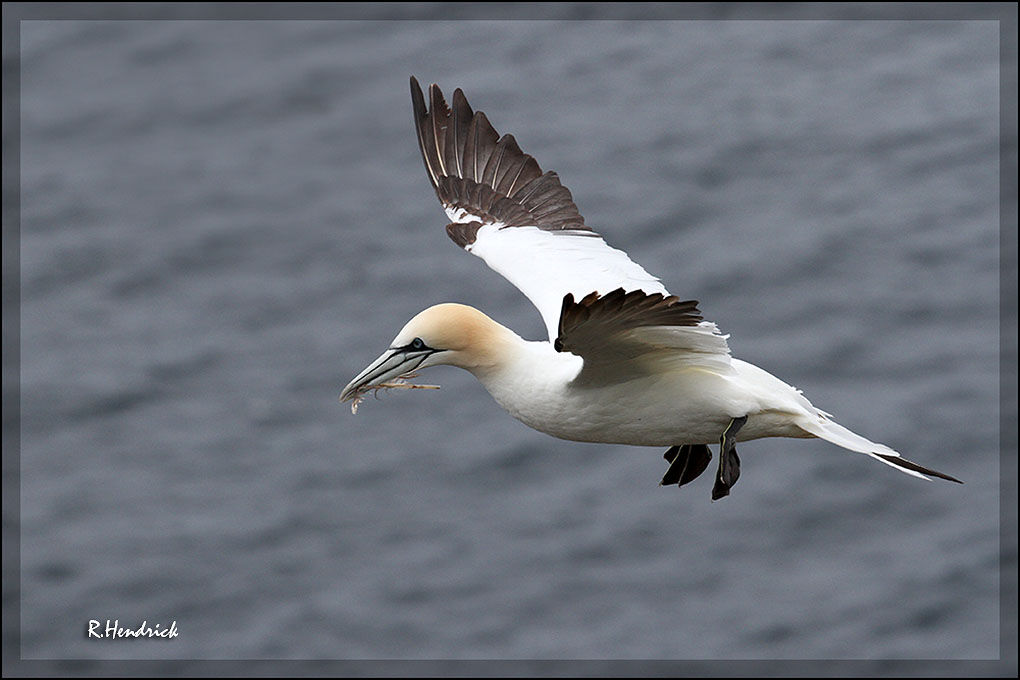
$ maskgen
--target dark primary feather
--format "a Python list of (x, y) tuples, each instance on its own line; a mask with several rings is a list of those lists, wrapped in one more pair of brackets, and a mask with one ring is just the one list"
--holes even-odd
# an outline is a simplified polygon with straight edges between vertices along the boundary
[(627, 292), (620, 288), (601, 296), (596, 292), (588, 295), (577, 303), (569, 292), (564, 298), (560, 316), (558, 336), (554, 344), (557, 351), (570, 351), (581, 356), (585, 349), (597, 344), (608, 336), (639, 327), (650, 326), (697, 326), (702, 319), (695, 300), (682, 301), (675, 296), (665, 296), (659, 293), (650, 294), (640, 290)]
[[(500, 222), (508, 227), (531, 226), (550, 231), (566, 230), (592, 232), (584, 223), (568, 189), (561, 185), (555, 172), (543, 173), (533, 157), (523, 152), (512, 135), (499, 136), (482, 112), (473, 112), (460, 88), (454, 91), (452, 108), (447, 104), (439, 87), (433, 83), (429, 89), (430, 108), (426, 108), (425, 97), (416, 79), (412, 76), (410, 81), (414, 121), (421, 154), (432, 185), (444, 207), (463, 209), (487, 222)], [(452, 239), (463, 247), (473, 242), (480, 222), (472, 226), (450, 225), (447, 230)]]

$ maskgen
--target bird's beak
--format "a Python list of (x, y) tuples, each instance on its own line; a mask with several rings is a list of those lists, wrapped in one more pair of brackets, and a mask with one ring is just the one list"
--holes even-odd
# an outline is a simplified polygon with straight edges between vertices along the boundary
[(424, 363), (436, 350), (429, 348), (422, 350), (411, 350), (404, 348), (391, 348), (385, 352), (347, 385), (342, 392), (340, 398), (342, 402), (357, 398), (372, 388), (396, 379), (406, 378)]

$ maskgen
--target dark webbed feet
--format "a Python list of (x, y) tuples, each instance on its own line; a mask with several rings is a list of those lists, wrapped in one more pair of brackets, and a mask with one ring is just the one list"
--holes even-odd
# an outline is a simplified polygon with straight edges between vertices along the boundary
[(661, 486), (671, 485), (675, 484), (679, 487), (692, 481), (702, 474), (708, 468), (712, 455), (706, 444), (686, 445), (674, 446), (665, 452), (664, 458), (671, 464), (660, 482)]
[(712, 493), (712, 500), (717, 500), (728, 495), (732, 486), (736, 483), (740, 473), (740, 463), (735, 446), (736, 441), (735, 436), (738, 431), (747, 422), (747, 416), (733, 418), (720, 438), (720, 458), (718, 472)]

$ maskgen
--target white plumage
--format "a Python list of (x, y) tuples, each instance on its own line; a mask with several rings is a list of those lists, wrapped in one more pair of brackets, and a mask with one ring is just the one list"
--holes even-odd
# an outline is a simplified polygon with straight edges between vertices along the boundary
[(625, 252), (611, 247), (600, 237), (590, 232), (564, 232), (544, 231), (536, 227), (500, 228), (498, 224), (486, 224), (478, 230), (475, 242), (464, 249), (483, 259), (489, 267), (503, 276), (524, 293), (538, 309), (548, 330), (550, 343), (556, 338), (564, 294), (571, 293), (577, 300), (594, 291), (607, 292), (620, 288), (626, 291), (641, 290), (650, 293), (670, 294), (660, 282), (631, 260)]
[(410, 79), (416, 131), (427, 173), (451, 222), (446, 231), (454, 241), (518, 287), (537, 307), (549, 332), (549, 341), (527, 341), (474, 308), (449, 303), (428, 308), (408, 322), (383, 354), (345, 387), (340, 399), (357, 401), (368, 390), (391, 386), (430, 365), (449, 364), (470, 370), (504, 409), (530, 427), (560, 438), (577, 441), (670, 447), (665, 456), (670, 465), (661, 483), (684, 485), (702, 474), (711, 457), (707, 444), (720, 443), (720, 459), (712, 499), (726, 496), (740, 474), (735, 442), (767, 437), (822, 438), (852, 451), (863, 453), (916, 477), (928, 475), (960, 481), (903, 459), (897, 452), (838, 425), (791, 386), (758, 367), (731, 357), (726, 339), (713, 323), (703, 320), (695, 302), (672, 297), (659, 280), (586, 226), (569, 193), (553, 172), (542, 173), (535, 159), (521, 151), (511, 135), (499, 137), (482, 112), (473, 112), (458, 88), (450, 108), (436, 85), (430, 86), (430, 109), (415, 79)]

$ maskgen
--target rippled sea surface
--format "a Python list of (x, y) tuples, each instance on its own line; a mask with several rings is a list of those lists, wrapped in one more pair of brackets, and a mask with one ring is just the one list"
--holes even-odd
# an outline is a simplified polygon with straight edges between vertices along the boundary
[[(22, 654), (31, 659), (540, 659), (784, 660), (993, 659), (999, 654), (998, 267), (998, 26), (990, 21), (374, 21), (37, 21), (21, 28), (21, 467)], [(569, 187), (586, 221), (729, 333), (734, 354), (784, 378), (850, 428), (967, 483), (923, 482), (819, 440), (762, 440), (741, 445), (742, 476), (731, 497), (712, 504), (708, 476), (682, 489), (657, 487), (665, 466), (659, 449), (568, 443), (533, 431), (506, 415), (469, 374), (446, 367), (425, 374), (442, 390), (387, 393), (352, 416), (337, 394), (420, 309), (445, 300), (472, 304), (530, 339), (542, 338), (542, 321), (523, 294), (445, 237), (446, 221), (423, 171), (411, 122), (410, 74), (467, 98)], [(83, 634), (89, 619), (178, 624), (174, 641), (95, 641)]]

